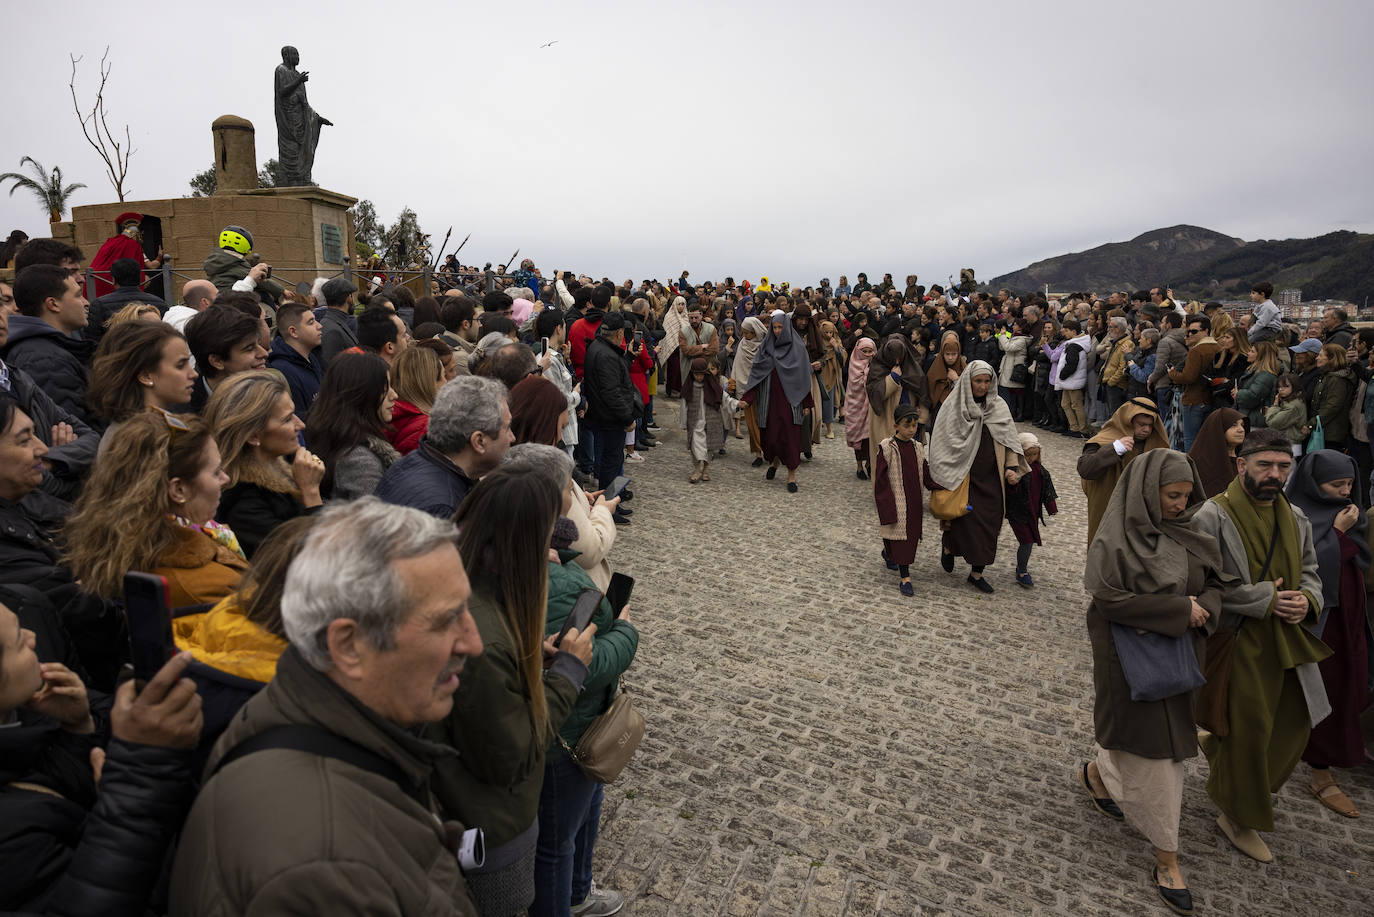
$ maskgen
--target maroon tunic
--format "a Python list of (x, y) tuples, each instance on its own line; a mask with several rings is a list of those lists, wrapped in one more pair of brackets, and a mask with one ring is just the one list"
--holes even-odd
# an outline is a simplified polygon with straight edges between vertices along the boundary
[[(777, 459), (791, 471), (800, 466), (803, 426), (793, 422), (793, 409), (788, 401), (778, 372), (775, 368), (770, 374), (768, 408), (765, 424), (761, 423), (760, 433), (764, 458), (770, 463)], [(757, 397), (758, 387), (745, 394), (743, 401), (752, 405)], [(799, 406), (802, 410), (814, 407), (809, 391)]]
[[(912, 442), (905, 442), (894, 437), (901, 463), (901, 477), (903, 481), (907, 539), (901, 540), (882, 539), (890, 562), (902, 565), (909, 565), (914, 562), (918, 543), (922, 536), (923, 498), (920, 483), (921, 468)], [(895, 524), (897, 517), (896, 496), (891, 485), (888, 465), (884, 451), (878, 450), (877, 455), (877, 466), (873, 471), (874, 492), (880, 525)]]
[(1365, 749), (1361, 732), (1360, 717), (1367, 696), (1369, 664), (1366, 640), (1366, 602), (1364, 578), (1355, 561), (1358, 551), (1355, 541), (1345, 533), (1337, 532), (1341, 553), (1341, 571), (1338, 604), (1329, 611), (1321, 639), (1332, 651), (1332, 655), (1318, 664), (1332, 710), (1330, 715), (1312, 729), (1303, 760), (1314, 766), (1352, 768), (1365, 761)]

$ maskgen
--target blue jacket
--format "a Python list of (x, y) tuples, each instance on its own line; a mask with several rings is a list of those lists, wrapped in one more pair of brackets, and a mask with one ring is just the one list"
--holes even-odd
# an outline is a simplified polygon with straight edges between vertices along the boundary
[(303, 357), (278, 335), (273, 339), (271, 349), (267, 358), (267, 365), (281, 373), (288, 383), (297, 416), (303, 420), (307, 417), (309, 409), (318, 391), (324, 370), (317, 349), (311, 352), (308, 359)]
[(451, 519), (468, 492), (476, 484), (457, 465), (431, 445), (427, 438), (422, 440), (419, 447), (393, 464), (384, 474), (375, 492), (375, 496), (390, 504), (417, 508), (442, 519)]

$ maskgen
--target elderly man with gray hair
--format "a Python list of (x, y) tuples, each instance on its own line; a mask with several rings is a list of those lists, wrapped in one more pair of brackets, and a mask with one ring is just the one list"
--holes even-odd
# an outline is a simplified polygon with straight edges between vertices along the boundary
[(463, 826), (441, 822), (427, 784), (437, 761), (455, 752), (418, 737), (414, 727), (443, 719), (450, 711), (465, 661), (482, 653), (483, 645), (467, 604), (470, 587), (456, 544), (456, 527), (423, 513), (368, 498), (323, 509), (287, 573), (280, 609), (289, 646), (278, 661), (274, 680), (245, 705), (211, 752), (204, 785), (184, 827), (171, 881), (170, 912), (181, 915), (338, 913), (476, 915), (461, 869)]
[(1129, 368), (1127, 358), (1132, 348), (1127, 319), (1121, 316), (1108, 317), (1107, 339), (1101, 380), (1106, 390), (1106, 410), (1109, 417), (1125, 403), (1127, 384), (1129, 380)]
[(435, 399), (426, 433), (418, 448), (395, 463), (385, 472), (374, 494), (388, 503), (420, 509), (436, 517), (450, 519), (476, 481), (499, 464), (514, 441), (505, 385), (497, 380), (480, 376), (460, 376), (443, 386)]

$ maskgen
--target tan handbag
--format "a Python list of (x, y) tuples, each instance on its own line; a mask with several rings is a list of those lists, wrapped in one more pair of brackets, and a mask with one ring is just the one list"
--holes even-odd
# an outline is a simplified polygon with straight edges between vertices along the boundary
[(952, 490), (932, 490), (930, 494), (930, 512), (936, 519), (945, 520), (951, 520), (959, 518), (965, 515), (970, 511), (969, 500), (969, 492), (970, 482), (969, 475), (965, 475), (959, 486)]
[(645, 719), (635, 708), (622, 679), (619, 686), (619, 692), (609, 708), (594, 720), (581, 737), (575, 749), (569, 747), (566, 741), (559, 737), (560, 744), (587, 777), (595, 782), (609, 784), (616, 780), (633, 755), (643, 738), (645, 731)]

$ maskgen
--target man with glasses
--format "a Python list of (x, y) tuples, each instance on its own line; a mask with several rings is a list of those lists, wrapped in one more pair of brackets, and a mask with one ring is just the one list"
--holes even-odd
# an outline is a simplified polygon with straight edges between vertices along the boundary
[(1183, 367), (1168, 369), (1168, 378), (1181, 389), (1181, 415), (1183, 431), (1183, 451), (1190, 449), (1199, 429), (1212, 409), (1211, 394), (1211, 368), (1220, 347), (1210, 333), (1210, 319), (1205, 315), (1193, 315), (1187, 321), (1185, 340), (1189, 349)]

